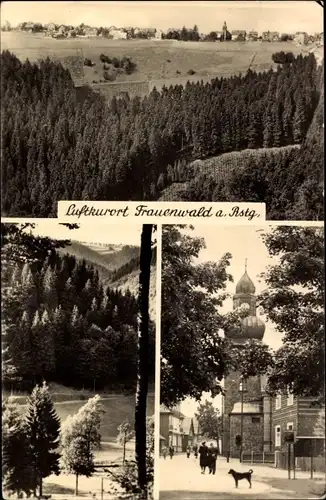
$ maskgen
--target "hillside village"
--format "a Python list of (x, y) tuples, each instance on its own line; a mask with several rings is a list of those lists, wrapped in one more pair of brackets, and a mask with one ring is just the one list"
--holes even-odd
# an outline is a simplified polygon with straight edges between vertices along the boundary
[(229, 31), (225, 22), (221, 30), (213, 31), (209, 33), (199, 33), (197, 25), (192, 29), (188, 29), (184, 27), (180, 29), (171, 28), (164, 32), (160, 29), (152, 28), (126, 27), (118, 27), (114, 26), (104, 27), (93, 27), (83, 23), (77, 26), (67, 25), (60, 25), (53, 23), (42, 24), (35, 22), (23, 22), (13, 28), (7, 20), (1, 27), (1, 31), (19, 31), (36, 34), (41, 33), (45, 36), (57, 39), (74, 38), (87, 38), (102, 37), (115, 40), (127, 40), (136, 39), (190, 41), (230, 41), (253, 42), (257, 41), (267, 42), (290, 41), (300, 45), (306, 45), (312, 43), (317, 43), (323, 46), (323, 33), (309, 33), (305, 32), (287, 33), (281, 33), (274, 31), (268, 31), (260, 32), (253, 30), (249, 31), (243, 30), (233, 30)]

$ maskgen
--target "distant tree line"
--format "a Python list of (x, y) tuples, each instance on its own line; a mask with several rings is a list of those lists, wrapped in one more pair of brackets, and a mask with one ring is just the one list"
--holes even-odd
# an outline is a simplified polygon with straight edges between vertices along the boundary
[(180, 29), (169, 29), (166, 33), (162, 34), (162, 38), (165, 39), (169, 40), (190, 41), (199, 41), (200, 37), (197, 24), (191, 29), (192, 28), (187, 28), (184, 26)]
[[(39, 66), (28, 61), (22, 64), (16, 56), (5, 50), (1, 55), (2, 77), (2, 116), (3, 214), (7, 216), (57, 216), (57, 200), (154, 200), (160, 198), (161, 188), (176, 168), (177, 162), (188, 162), (243, 149), (269, 148), (303, 143), (314, 114), (320, 96), (322, 68), (318, 68), (314, 54), (298, 55), (291, 64), (280, 65), (276, 71), (257, 72), (249, 70), (245, 75), (213, 79), (210, 83), (196, 82), (162, 88), (160, 92), (154, 88), (150, 94), (142, 99), (138, 97), (130, 99), (128, 95), (120, 99), (113, 98), (108, 106), (103, 96), (88, 89), (83, 98), (75, 88), (70, 74), (58, 62), (42, 61)], [(283, 170), (284, 180), (296, 174), (288, 166)], [(309, 166), (304, 163), (303, 170)]]
[[(99, 388), (120, 386), (132, 389), (136, 385), (137, 341), (137, 299), (128, 290), (124, 293), (108, 288), (104, 289), (95, 268), (68, 255), (60, 256), (54, 252), (42, 263), (9, 263), (3, 267), (2, 282), (6, 284), (7, 291), (2, 300), (4, 384), (8, 387), (16, 386), (24, 388), (32, 387), (43, 379), (77, 387)], [(151, 358), (149, 362), (150, 377), (153, 377), (154, 357), (154, 335), (152, 326), (151, 347)]]

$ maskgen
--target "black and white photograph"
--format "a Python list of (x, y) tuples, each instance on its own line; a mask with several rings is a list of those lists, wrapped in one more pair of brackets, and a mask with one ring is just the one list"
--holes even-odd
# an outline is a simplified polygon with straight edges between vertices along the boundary
[(185, 201), (266, 202), (267, 220), (323, 220), (323, 66), (323, 1), (240, 1), (131, 1), (2, 2), (1, 11), (1, 66), (2, 216), (7, 217), (56, 217), (58, 200), (131, 201)]
[(2, 284), (2, 478), (3, 498), (38, 498), (58, 500), (83, 499), (111, 500), (152, 498), (154, 470), (155, 321), (156, 313), (156, 227), (151, 225), (123, 227), (113, 225), (102, 226), (70, 225), (41, 220), (36, 223), (2, 224), (1, 272)]
[(160, 435), (159, 482), (160, 500), (219, 499), (310, 499), (325, 498), (325, 392), (324, 285), (324, 233), (322, 225), (274, 225), (260, 226), (162, 226), (162, 263)]

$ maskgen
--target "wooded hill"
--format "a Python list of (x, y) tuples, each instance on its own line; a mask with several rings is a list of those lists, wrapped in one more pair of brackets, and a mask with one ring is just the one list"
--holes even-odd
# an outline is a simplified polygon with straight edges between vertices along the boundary
[[(102, 97), (87, 88), (82, 98), (77, 93), (70, 75), (58, 62), (41, 61), (39, 66), (28, 61), (22, 63), (12, 54), (6, 51), (1, 54), (2, 78), (1, 83), (2, 109), (3, 216), (57, 216), (57, 200), (156, 200), (188, 162), (229, 152), (250, 149), (281, 147), (296, 144), (303, 144), (303, 148), (284, 165), (273, 158), (268, 167), (277, 173), (266, 180), (266, 170), (262, 164), (260, 177), (267, 182), (275, 182), (274, 205), (270, 208), (270, 198), (266, 199), (268, 214), (277, 219), (289, 214), (289, 207), (284, 208), (282, 199), (288, 195), (280, 186), (289, 184), (298, 198), (303, 193), (315, 218), (319, 218), (316, 196), (311, 200), (307, 192), (314, 191), (320, 171), (320, 159), (314, 143), (304, 142), (320, 96), (322, 68), (318, 67), (313, 54), (297, 56), (292, 63), (280, 65), (276, 70), (259, 73), (249, 70), (245, 75), (213, 79), (211, 83), (200, 82), (154, 90), (144, 98), (113, 99), (108, 106)], [(264, 197), (254, 172), (247, 201)], [(251, 181), (251, 171), (246, 174)]]
[(243, 151), (228, 153), (205, 160), (200, 160), (190, 163), (182, 170), (182, 174), (175, 173), (173, 184), (162, 193), (161, 200), (177, 199), (181, 201), (228, 201), (241, 202), (250, 201), (265, 202), (267, 207), (267, 218), (277, 220), (323, 220), (324, 212), (323, 186), (324, 180), (324, 94), (322, 85), (320, 99), (306, 137), (301, 145), (296, 145)]
[[(5, 384), (27, 389), (43, 379), (75, 387), (117, 388), (134, 390), (136, 382), (137, 320), (138, 307), (137, 298), (127, 289), (123, 292), (103, 285), (99, 277), (99, 273), (93, 265), (69, 255), (61, 256), (54, 250), (43, 263), (36, 262), (23, 264), (8, 262), (2, 268), (2, 284), (4, 292), (2, 300), (2, 318), (3, 378)], [(154, 326), (151, 324), (149, 370), (151, 381), (154, 376)]]
[[(64, 253), (75, 256), (77, 260), (85, 260), (87, 264), (91, 264), (98, 272), (103, 285), (120, 291), (124, 293), (129, 291), (137, 298), (139, 283), (139, 247), (127, 245), (114, 245), (106, 246), (72, 241), (70, 245), (60, 251), (63, 255)], [(150, 316), (154, 321), (156, 306), (156, 250), (154, 247), (151, 266), (150, 295)]]
[(105, 284), (113, 282), (121, 276), (127, 274), (139, 266), (139, 254), (140, 250), (138, 246), (122, 245), (110, 245), (106, 246), (102, 245), (87, 243), (83, 243), (73, 240), (70, 245), (58, 251), (63, 255), (67, 253), (74, 256), (77, 260), (83, 260), (95, 266), (99, 273), (100, 277)]

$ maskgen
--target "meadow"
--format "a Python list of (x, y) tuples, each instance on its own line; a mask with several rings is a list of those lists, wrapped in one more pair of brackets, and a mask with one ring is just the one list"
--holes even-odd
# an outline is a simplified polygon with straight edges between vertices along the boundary
[[(110, 443), (110, 449), (115, 450), (114, 446), (116, 439), (118, 426), (127, 418), (132, 426), (134, 422), (135, 398), (134, 394), (100, 394), (102, 399), (102, 404), (105, 411), (102, 420), (100, 431), (103, 443)], [(68, 416), (76, 413), (80, 407), (84, 405), (93, 394), (80, 391), (71, 390), (52, 394), (55, 408), (62, 422), (64, 422)], [(150, 393), (148, 397), (148, 404), (147, 409), (149, 417), (154, 414), (154, 394)], [(22, 411), (26, 409), (26, 395), (15, 396), (15, 399)], [(97, 457), (98, 460), (102, 460), (102, 457)], [(58, 385), (61, 391), (64, 389)], [(3, 393), (3, 397), (7, 395)], [(109, 450), (105, 447), (105, 451)]]
[[(161, 88), (163, 84), (168, 85), (184, 84), (188, 81), (209, 80), (214, 77), (226, 77), (245, 72), (250, 68), (257, 71), (266, 71), (273, 65), (271, 57), (275, 51), (289, 51), (298, 54), (308, 49), (290, 42), (230, 42), (226, 43), (216, 42), (182, 42), (166, 40), (111, 40), (103, 38), (67, 39), (58, 40), (40, 35), (18, 32), (2, 32), (1, 37), (2, 50), (9, 50), (22, 60), (28, 59), (34, 61), (48, 57), (56, 60), (60, 60), (65, 64), (69, 58), (89, 58), (95, 65), (91, 67), (82, 67), (83, 76), (75, 74), (75, 78), (79, 83), (90, 84), (101, 92), (105, 93), (105, 88), (113, 85), (109, 83), (92, 84), (94, 80), (98, 82), (102, 78), (103, 68), (99, 58), (101, 53), (111, 57), (121, 58), (128, 55), (137, 66), (135, 72), (130, 75), (124, 74), (119, 74), (115, 83), (129, 82), (132, 87), (132, 82), (148, 82), (148, 91), (154, 86)], [(187, 74), (190, 69), (196, 73), (191, 76)]]

